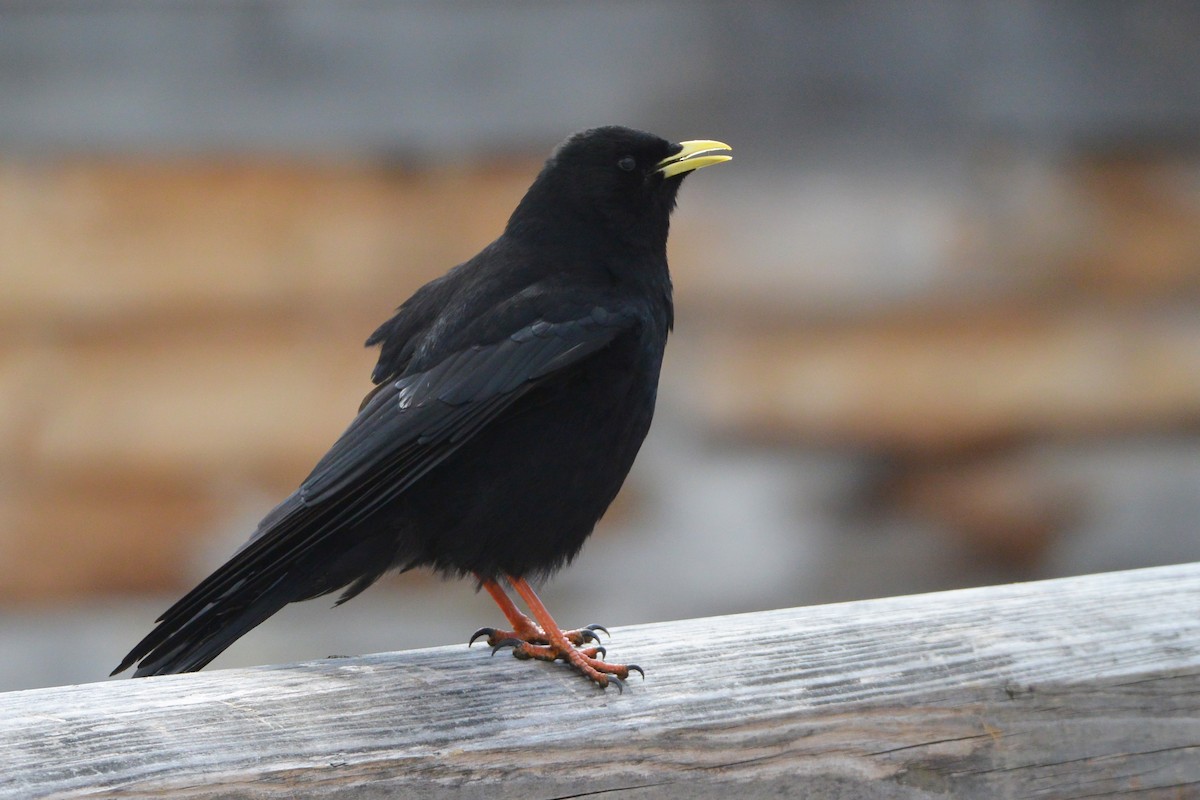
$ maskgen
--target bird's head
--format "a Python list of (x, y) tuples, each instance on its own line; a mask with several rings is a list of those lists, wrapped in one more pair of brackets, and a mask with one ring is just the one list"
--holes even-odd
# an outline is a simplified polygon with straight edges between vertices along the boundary
[(581, 131), (564, 141), (549, 159), (509, 223), (549, 223), (578, 235), (579, 226), (588, 227), (612, 237), (665, 244), (670, 214), (675, 204), (677, 191), (684, 177), (696, 169), (731, 160), (731, 148), (724, 143), (708, 140), (672, 142), (649, 133), (618, 126), (608, 126)]

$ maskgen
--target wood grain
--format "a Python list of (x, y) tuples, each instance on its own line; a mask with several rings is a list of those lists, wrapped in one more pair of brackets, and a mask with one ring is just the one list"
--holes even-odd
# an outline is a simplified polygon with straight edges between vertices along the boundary
[(559, 665), (535, 664), (457, 647), (0, 694), (0, 798), (430, 797), (561, 798), (611, 794), (634, 797), (718, 797), (989, 798), (1200, 798), (1200, 563), (1006, 586), (615, 629), (611, 657), (641, 662), (649, 677), (633, 681), (623, 694), (599, 691)]

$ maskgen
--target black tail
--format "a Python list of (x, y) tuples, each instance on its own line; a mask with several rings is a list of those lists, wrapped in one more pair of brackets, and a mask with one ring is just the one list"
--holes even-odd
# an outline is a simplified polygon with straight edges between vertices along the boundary
[(294, 494), (278, 506), (261, 522), (255, 535), (224, 564), (158, 618), (156, 627), (129, 652), (112, 674), (117, 674), (138, 663), (135, 677), (195, 671), (205, 666), (239, 638), (289, 603), (313, 595), (305, 581), (303, 565), (285, 557), (294, 540), (310, 526), (312, 514)]
[(157, 626), (131, 650), (112, 674), (120, 673), (137, 663), (136, 677), (195, 671), (204, 667), (239, 638), (291, 602), (309, 599), (347, 588), (339, 604), (370, 586), (398, 559), (398, 542), (391, 527), (381, 528), (382, 536), (342, 536), (332, 548), (326, 539), (333, 533), (347, 531), (343, 506), (333, 502), (320, 507), (307, 506), (295, 493), (268, 514), (260, 524), (257, 532), (230, 559), (159, 617)]
[[(236, 586), (225, 596), (202, 606), (200, 611), (190, 614), (164, 614), (155, 628), (132, 649), (112, 674), (118, 674), (140, 661), (135, 677), (196, 671), (205, 666), (239, 638), (293, 600), (295, 587), (281, 575), (269, 587)], [(193, 599), (190, 594), (184, 601)]]

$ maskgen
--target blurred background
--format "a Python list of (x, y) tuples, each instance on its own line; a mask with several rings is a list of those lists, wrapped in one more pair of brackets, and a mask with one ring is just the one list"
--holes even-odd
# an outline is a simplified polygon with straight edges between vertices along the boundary
[[(0, 2), (0, 691), (102, 679), (163, 609), (240, 545), (267, 509), (293, 489), (355, 413), (375, 357), (361, 342), (411, 292), (493, 239), (552, 147), (575, 129), (618, 122), (678, 139), (715, 138), (732, 143), (736, 160), (686, 182), (670, 245), (678, 308), (656, 423), (626, 488), (580, 558), (543, 593), (560, 622), (618, 625), (1146, 566), (1200, 559), (1200, 5), (1183, 2), (923, 2), (902, 4), (758, 2), (126, 2)], [(330, 612), (331, 597), (286, 609), (219, 658), (220, 667), (465, 642), (474, 628), (502, 620), (473, 584), (407, 573)]]

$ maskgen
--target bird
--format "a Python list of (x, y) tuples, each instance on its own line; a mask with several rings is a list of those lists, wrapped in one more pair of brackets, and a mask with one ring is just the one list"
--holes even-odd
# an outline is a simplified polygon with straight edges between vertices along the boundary
[[(228, 560), (162, 614), (111, 674), (136, 666), (134, 677), (199, 671), (242, 636), (288, 604), (342, 591), (335, 606), (352, 599), (389, 571), (428, 568), (446, 577), (474, 577), (498, 605), (512, 629), (481, 628), (468, 642), (486, 636), (493, 652), (509, 647), (517, 658), (564, 662), (601, 688), (627, 680), (640, 666), (608, 663), (594, 625), (563, 631), (528, 583), (546, 578), (575, 557), (624, 482), (651, 424), (666, 342), (675, 318), (667, 256), (669, 222), (681, 183), (692, 171), (732, 159), (730, 146), (714, 140), (673, 141), (619, 125), (576, 132), (554, 150), (496, 238), (473, 257), (421, 287), (365, 341), (380, 350), (370, 389), (356, 416), (299, 487), (263, 518), (252, 535)], [(503, 584), (523, 600), (532, 618), (518, 609)]]

